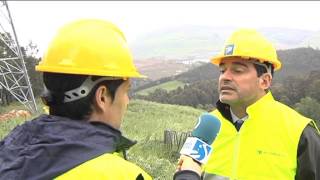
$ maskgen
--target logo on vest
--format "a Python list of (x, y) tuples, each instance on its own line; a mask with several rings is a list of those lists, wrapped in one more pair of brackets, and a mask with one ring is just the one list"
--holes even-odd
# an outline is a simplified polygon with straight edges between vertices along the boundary
[(260, 150), (258, 148), (257, 153), (259, 155), (269, 155), (274, 156), (283, 157), (286, 155), (276, 152), (275, 152)]

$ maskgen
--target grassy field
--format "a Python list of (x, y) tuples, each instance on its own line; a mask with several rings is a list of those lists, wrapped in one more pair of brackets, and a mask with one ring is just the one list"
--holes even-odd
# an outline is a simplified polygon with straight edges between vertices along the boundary
[[(141, 167), (151, 175), (155, 179), (164, 180), (168, 180), (172, 179), (177, 161), (177, 149), (169, 149), (163, 142), (164, 130), (169, 130), (182, 131), (184, 132), (192, 130), (197, 121), (197, 118), (203, 111), (188, 107), (169, 105), (137, 100), (132, 100), (129, 105), (128, 110), (122, 124), (121, 130), (125, 136), (137, 141), (139, 142), (128, 151), (128, 159)], [(16, 119), (8, 121), (0, 122), (0, 137), (1, 139), (12, 129), (17, 125), (23, 123), (24, 119)], [(25, 108), (16, 104), (1, 110), (4, 112), (10, 111), (10, 108), (23, 109)], [(42, 107), (38, 108), (42, 111)]]
[(174, 90), (175, 89), (179, 87), (183, 87), (184, 85), (184, 83), (179, 81), (173, 80), (175, 81), (171, 81), (164, 83), (160, 84), (156, 86), (151, 87), (137, 92), (137, 94), (142, 95), (148, 95), (148, 93), (152, 92), (157, 89), (164, 89), (168, 91)]
[[(14, 118), (16, 119), (11, 119), (8, 121), (0, 122), (0, 139), (2, 139), (16, 126), (23, 123), (26, 120), (23, 118)], [(13, 102), (15, 103), (11, 103), (10, 106), (0, 106), (0, 114), (4, 114), (14, 109), (17, 110), (26, 110), (26, 109), (22, 104), (18, 102)], [(38, 105), (38, 109), (39, 113), (37, 114), (32, 114), (32, 117), (28, 119), (31, 119), (35, 117), (44, 112), (41, 106), (41, 100), (37, 98), (36, 102)]]

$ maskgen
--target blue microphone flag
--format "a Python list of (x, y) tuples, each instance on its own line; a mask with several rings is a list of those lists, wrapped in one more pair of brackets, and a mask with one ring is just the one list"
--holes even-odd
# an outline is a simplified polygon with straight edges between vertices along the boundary
[(201, 163), (201, 164), (206, 163), (212, 151), (211, 145), (220, 129), (221, 124), (219, 120), (214, 116), (208, 113), (204, 113), (199, 117), (198, 122), (196, 126), (192, 132), (192, 137), (188, 137), (185, 142), (180, 152), (180, 154), (186, 155)]

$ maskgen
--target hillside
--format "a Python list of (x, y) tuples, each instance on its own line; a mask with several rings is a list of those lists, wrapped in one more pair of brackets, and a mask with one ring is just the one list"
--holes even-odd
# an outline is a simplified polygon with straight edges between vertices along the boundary
[[(275, 82), (280, 82), (284, 79), (290, 76), (294, 76), (303, 77), (307, 75), (312, 71), (319, 70), (320, 68), (320, 50), (315, 49), (311, 48), (295, 48), (297, 49), (282, 50), (278, 50), (278, 56), (282, 63), (282, 69), (275, 73), (275, 77), (274, 78)], [(148, 88), (155, 85), (159, 85), (159, 82), (164, 83), (169, 81), (176, 80), (181, 81), (187, 83), (191, 83), (203, 80), (212, 79), (218, 78), (219, 72), (218, 68), (210, 63), (207, 63), (175, 76), (171, 76), (170, 78), (164, 78), (156, 81), (150, 82), (142, 87), (138, 88), (138, 90), (142, 90), (144, 86)]]
[(137, 163), (153, 176), (156, 179), (171, 179), (174, 172), (177, 158), (174, 152), (168, 149), (163, 143), (164, 129), (186, 132), (184, 131), (191, 131), (197, 122), (197, 118), (203, 111), (187, 107), (155, 103), (144, 101), (137, 100), (139, 101), (131, 101), (122, 126), (123, 132), (125, 135), (133, 139), (138, 140), (138, 144), (131, 149), (128, 154), (130, 160)]
[(316, 32), (309, 31), (307, 30), (298, 29), (282, 28), (278, 28), (273, 27), (269, 28), (262, 28), (257, 30), (259, 31), (263, 34), (274, 44), (277, 49), (285, 49), (301, 47), (308, 47), (304, 45), (304, 41), (309, 38), (313, 39), (312, 37)]
[[(223, 45), (224, 42), (235, 28), (233, 27), (222, 27), (186, 25), (163, 29), (139, 36), (136, 41), (135, 41), (130, 44), (137, 66), (140, 71), (148, 76), (150, 81), (158, 80), (165, 77), (169, 77), (186, 71), (198, 66), (199, 62), (208, 63), (210, 58), (218, 53)], [(278, 50), (284, 50), (302, 47), (307, 47), (320, 48), (320, 32), (298, 29), (281, 28), (273, 27), (257, 29), (263, 34), (273, 43)], [(144, 83), (138, 84), (138, 86), (145, 84)]]
[(320, 51), (319, 49), (307, 48), (298, 48), (294, 49), (284, 50), (279, 50), (278, 53), (279, 58), (283, 64), (282, 69), (278, 71), (275, 75), (275, 80), (280, 81), (281, 81), (285, 78), (291, 76), (304, 77), (310, 73), (312, 71), (316, 71), (320, 69)]
[[(304, 106), (299, 108), (301, 112), (309, 116), (309, 117), (318, 118), (316, 109), (311, 111), (308, 110), (305, 106), (309, 107), (313, 103), (312, 107), (318, 107), (317, 103), (320, 99), (318, 95), (320, 88), (319, 76), (320, 62), (320, 50), (309, 48), (299, 48), (295, 49), (284, 50), (278, 51), (279, 59), (281, 59), (283, 66), (281, 70), (275, 72), (271, 88), (274, 96), (276, 99), (292, 107)], [(148, 95), (142, 95), (134, 94), (134, 98), (163, 103), (185, 105), (210, 110), (215, 106), (215, 102), (218, 100), (217, 83), (219, 75), (218, 68), (213, 65), (208, 63), (179, 75), (161, 79), (144, 85), (136, 89), (136, 92), (142, 91), (147, 88), (154, 89), (153, 92), (148, 91)], [(177, 89), (168, 91), (163, 89), (159, 89), (155, 88), (174, 81), (180, 81), (186, 84), (182, 87), (178, 87)]]
[(135, 64), (141, 73), (147, 76), (149, 80), (157, 80), (162, 78), (171, 76), (176, 75), (198, 66), (198, 63), (192, 64), (188, 64), (173, 60), (167, 60), (163, 59), (153, 58), (154, 59), (140, 60), (135, 60)]
[(179, 87), (183, 87), (185, 84), (183, 82), (174, 80), (175, 81), (170, 81), (163, 83), (162, 84), (153, 86), (149, 88), (147, 88), (137, 92), (138, 95), (148, 95), (148, 93), (155, 91), (155, 90), (161, 88), (159, 89), (163, 89), (169, 91), (176, 89)]
[(169, 59), (184, 59), (190, 57), (194, 57), (198, 56), (203, 57), (207, 57), (212, 51), (217, 49), (223, 45), (224, 40), (223, 36), (220, 35), (211, 30), (213, 29), (205, 26), (181, 26), (167, 29), (163, 29), (141, 36), (131, 45), (134, 55), (136, 59), (146, 59), (154, 57)]

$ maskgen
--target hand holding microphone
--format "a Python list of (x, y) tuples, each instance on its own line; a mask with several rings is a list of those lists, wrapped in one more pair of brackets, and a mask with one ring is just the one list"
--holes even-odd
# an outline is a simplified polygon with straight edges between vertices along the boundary
[(205, 113), (200, 116), (197, 124), (191, 134), (191, 137), (187, 138), (180, 152), (181, 156), (178, 163), (177, 171), (187, 170), (195, 172), (200, 176), (201, 174), (201, 165), (206, 163), (212, 151), (211, 145), (220, 129), (221, 124), (219, 120), (213, 115), (208, 113)]
[(186, 170), (193, 171), (199, 175), (200, 177), (201, 175), (201, 164), (198, 164), (200, 163), (194, 161), (191, 157), (185, 155), (181, 155), (179, 159), (176, 172)]

